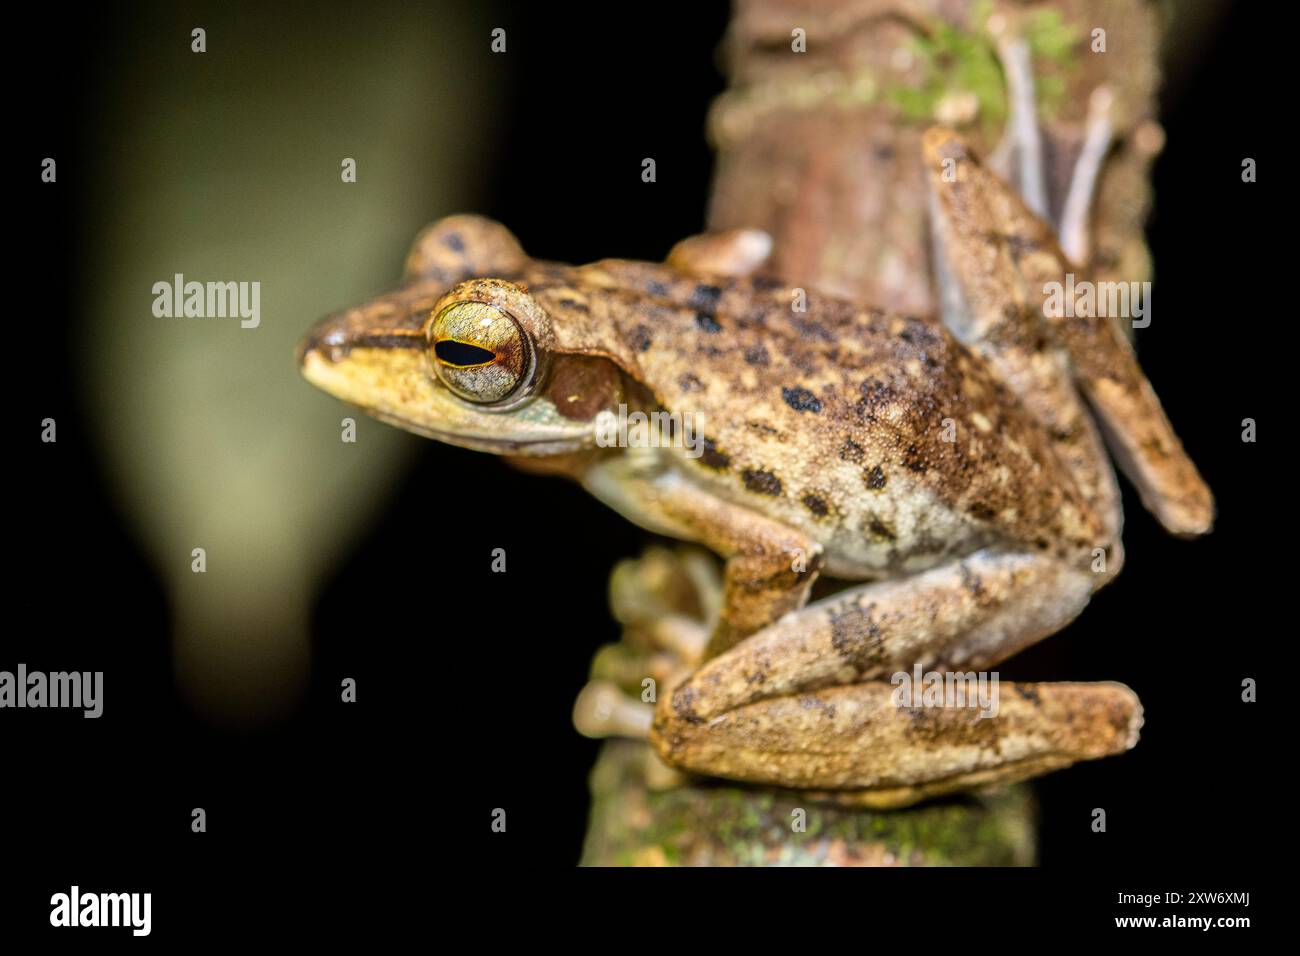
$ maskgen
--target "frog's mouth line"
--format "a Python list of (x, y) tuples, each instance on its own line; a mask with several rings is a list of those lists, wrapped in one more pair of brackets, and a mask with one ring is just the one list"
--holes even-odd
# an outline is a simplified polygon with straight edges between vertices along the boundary
[(505, 439), (495, 436), (462, 434), (434, 429), (405, 420), (399, 416), (363, 406), (356, 406), (379, 420), (404, 430), (442, 443), (493, 454), (507, 454), (512, 453), (530, 456), (547, 456), (576, 451), (588, 447), (588, 443), (578, 436), (569, 439), (561, 438)]

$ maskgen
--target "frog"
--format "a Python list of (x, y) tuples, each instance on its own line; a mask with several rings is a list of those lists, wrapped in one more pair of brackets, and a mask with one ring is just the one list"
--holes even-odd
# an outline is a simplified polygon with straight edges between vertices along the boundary
[[(1075, 270), (1048, 223), (952, 129), (937, 126), (923, 136), (940, 307), (938, 316), (897, 315), (767, 274), (772, 240), (752, 228), (701, 234), (679, 242), (661, 263), (610, 258), (579, 266), (531, 258), (505, 225), (469, 213), (444, 217), (416, 235), (398, 289), (324, 318), (300, 341), (298, 367), (309, 383), (385, 422), (440, 442), (501, 456), (525, 471), (565, 476), (647, 531), (705, 547), (723, 560), (716, 610), (708, 624), (674, 623), (680, 666), (653, 704), (627, 701), (617, 732), (643, 736), (666, 765), (681, 773), (823, 794), (873, 807), (900, 807), (953, 792), (1022, 780), (1134, 747), (1144, 716), (1136, 693), (1118, 682), (1002, 682), (996, 716), (965, 707), (899, 702), (900, 673), (980, 674), (1069, 624), (1124, 565), (1121, 500), (1110, 452), (1154, 517), (1176, 536), (1195, 537), (1211, 530), (1215, 505), (1115, 318), (1054, 314), (1043, 306), (1043, 289)], [(610, 443), (609, 423), (635, 413), (667, 415), (676, 426)], [(818, 579), (836, 586), (809, 600)]]

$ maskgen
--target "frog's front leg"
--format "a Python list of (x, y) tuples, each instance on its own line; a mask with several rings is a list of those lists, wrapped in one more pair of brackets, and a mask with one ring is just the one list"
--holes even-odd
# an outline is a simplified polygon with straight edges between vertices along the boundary
[(974, 707), (895, 706), (891, 676), (919, 665), (926, 671), (983, 670), (1066, 624), (1083, 608), (1093, 587), (1089, 572), (1055, 557), (988, 549), (910, 578), (870, 584), (832, 596), (773, 623), (707, 663), (659, 701), (651, 738), (664, 761), (684, 770), (750, 782), (801, 789), (846, 791), (870, 806), (896, 806), (967, 787), (1023, 779), (1082, 760), (1122, 752), (1135, 744), (1142, 711), (1134, 693), (1119, 684), (1001, 684), (993, 701)]
[(582, 478), (586, 489), (629, 519), (652, 531), (703, 545), (725, 558), (722, 606), (705, 651), (705, 659), (713, 658), (750, 634), (803, 605), (823, 563), (823, 547), (799, 531), (749, 509), (727, 502), (683, 476), (661, 458), (658, 449), (628, 449), (625, 453), (603, 459), (591, 467)]
[(680, 241), (670, 251), (665, 263), (683, 273), (695, 276), (723, 276), (738, 277), (752, 274), (764, 265), (770, 257), (773, 245), (770, 235), (760, 229), (732, 229), (723, 231), (694, 235)]

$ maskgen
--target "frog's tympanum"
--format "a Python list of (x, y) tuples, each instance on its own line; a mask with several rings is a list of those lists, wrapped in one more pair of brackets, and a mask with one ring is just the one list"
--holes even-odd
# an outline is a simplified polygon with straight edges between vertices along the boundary
[[(1142, 718), (1136, 695), (1115, 683), (1002, 684), (995, 717), (970, 706), (898, 706), (893, 674), (985, 670), (1068, 624), (1122, 566), (1120, 499), (1102, 436), (1150, 511), (1174, 534), (1192, 536), (1212, 526), (1212, 497), (1180, 445), (1117, 320), (1047, 310), (1044, 287), (1075, 272), (1049, 228), (949, 130), (933, 130), (925, 136), (941, 318), (890, 314), (768, 277), (761, 268), (771, 245), (764, 233), (742, 231), (694, 237), (676, 246), (664, 264), (609, 259), (578, 267), (530, 259), (503, 225), (470, 215), (445, 218), (417, 236), (399, 290), (322, 320), (300, 346), (301, 371), (311, 383), (387, 422), (443, 442), (507, 456), (531, 469), (568, 474), (623, 516), (655, 532), (700, 543), (725, 559), (721, 610), (673, 687), (662, 690), (645, 730), (662, 760), (681, 770), (767, 785), (837, 793), (873, 806), (897, 806), (953, 790), (1021, 779), (1134, 746)], [(619, 436), (610, 423), (636, 420), (636, 413), (662, 412), (673, 427)], [(807, 603), (818, 574), (854, 584)]]

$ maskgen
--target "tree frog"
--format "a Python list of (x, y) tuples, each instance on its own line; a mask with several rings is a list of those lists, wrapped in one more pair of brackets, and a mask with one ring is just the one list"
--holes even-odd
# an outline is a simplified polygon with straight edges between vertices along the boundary
[[(322, 320), (298, 347), (301, 372), (311, 383), (383, 420), (440, 441), (504, 456), (528, 468), (571, 476), (618, 513), (652, 531), (706, 546), (724, 559), (720, 609), (675, 682), (647, 712), (643, 728), (663, 761), (681, 770), (761, 784), (832, 793), (873, 806), (896, 806), (966, 787), (1016, 780), (1133, 747), (1143, 715), (1133, 691), (1114, 683), (1002, 684), (996, 718), (968, 708), (898, 706), (891, 674), (985, 670), (1069, 623), (1122, 566), (1120, 497), (1102, 436), (1154, 515), (1175, 535), (1202, 535), (1213, 523), (1212, 497), (1172, 429), (1122, 330), (1109, 318), (1047, 315), (1042, 289), (1074, 270), (1048, 226), (949, 129), (925, 135), (941, 317), (895, 315), (789, 284), (763, 272), (771, 241), (752, 229), (702, 235), (679, 242), (662, 264), (611, 259), (576, 267), (531, 259), (503, 225), (472, 215), (450, 216), (425, 229), (414, 241), (400, 289)], [(660, 412), (692, 425), (695, 441), (601, 441), (612, 415)], [(849, 585), (810, 604), (809, 591), (820, 573)]]

